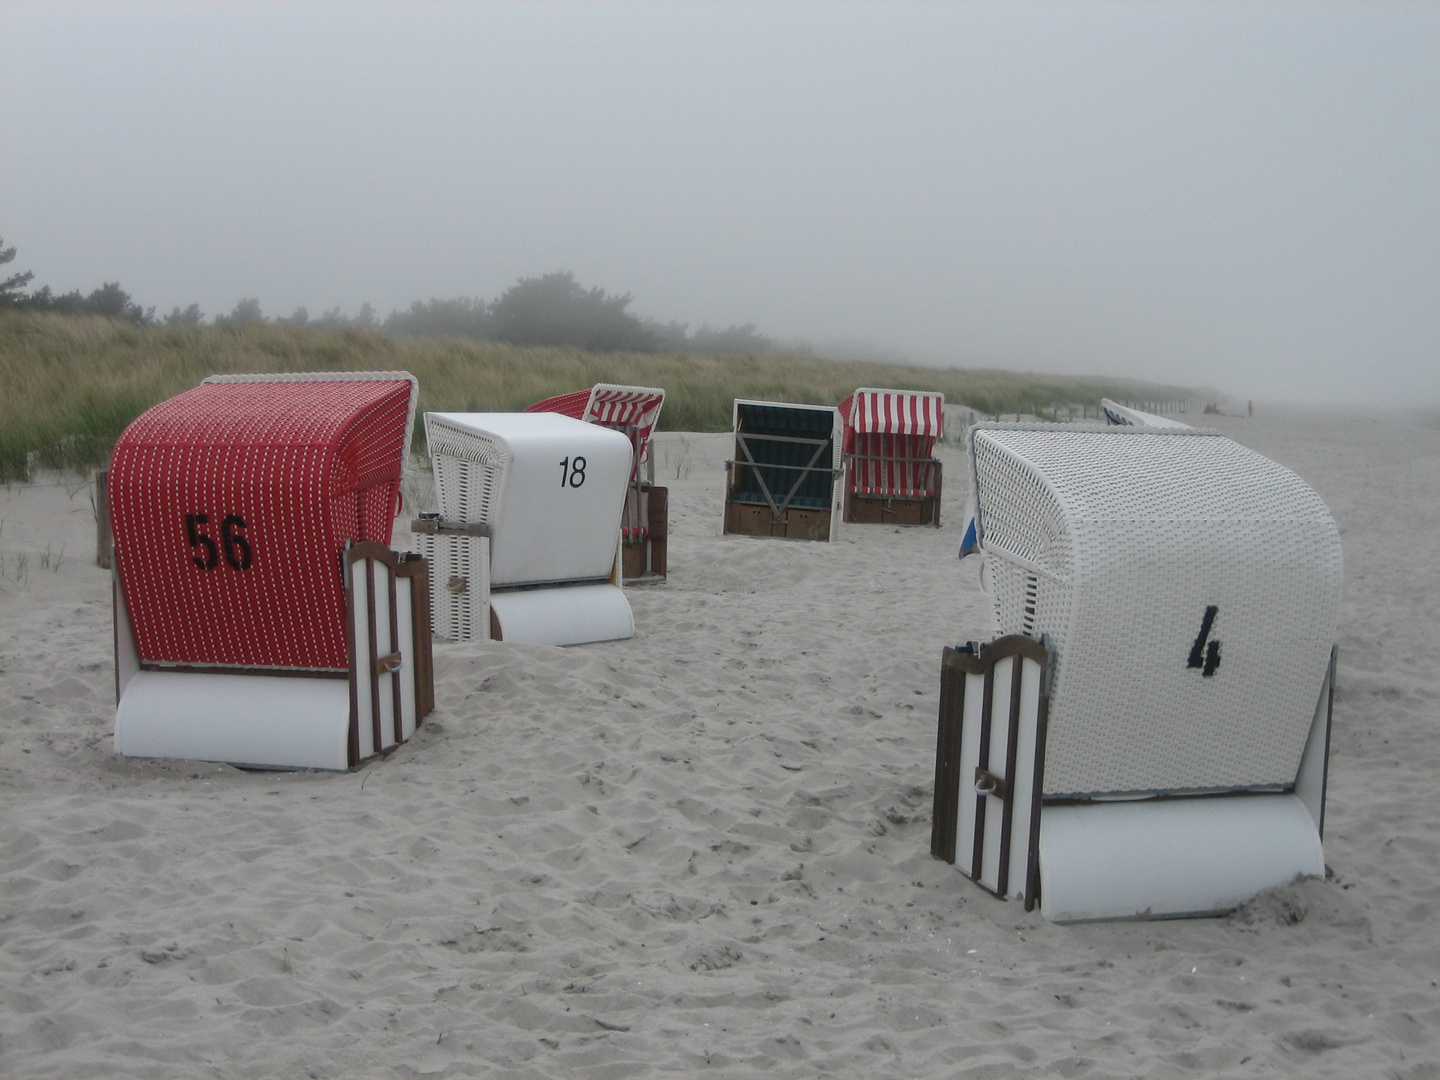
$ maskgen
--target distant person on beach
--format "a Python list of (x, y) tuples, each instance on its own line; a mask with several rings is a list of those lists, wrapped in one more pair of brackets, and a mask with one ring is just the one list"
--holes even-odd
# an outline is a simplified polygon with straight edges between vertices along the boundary
[(1247, 417), (1253, 417), (1253, 400), (1247, 400)]

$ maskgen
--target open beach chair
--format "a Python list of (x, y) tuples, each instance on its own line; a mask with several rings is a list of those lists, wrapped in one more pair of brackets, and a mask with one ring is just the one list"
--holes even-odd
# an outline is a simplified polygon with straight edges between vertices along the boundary
[(1142, 426), (1168, 428), (1190, 428), (1184, 423), (1161, 415), (1124, 406), (1108, 398), (1102, 398), (1100, 402), (1100, 411), (1107, 424), (1114, 426)]
[(482, 638), (564, 645), (629, 638), (635, 633), (631, 608), (617, 582), (621, 524), (634, 463), (634, 447), (625, 433), (549, 411), (518, 413), (426, 413), (425, 422), (428, 449), (434, 468), (440, 515), (415, 522), (418, 546), (436, 565), (433, 590), (436, 634), (453, 639)]
[(735, 458), (727, 463), (724, 533), (831, 541), (837, 536), (843, 509), (842, 421), (839, 410), (833, 407), (736, 399), (733, 406)]
[(1217, 913), (1301, 874), (1322, 875), (1325, 781), (1342, 567), (1337, 526), (1317, 494), (1292, 472), (1212, 431), (1171, 427), (978, 424), (969, 431), (972, 493), (983, 571), (1003, 637), (944, 651), (932, 850), (989, 890), (1060, 920)]
[(933, 456), (935, 442), (943, 436), (944, 398), (940, 393), (862, 388), (843, 400), (838, 408), (845, 424), (843, 448), (846, 473), (844, 521), (849, 522), (939, 526), (942, 485), (941, 463)]
[(218, 376), (141, 414), (119, 437), (110, 462), (108, 498), (112, 525), (117, 695), (114, 748), (123, 755), (211, 760), (257, 766), (345, 770), (406, 742), (433, 704), (427, 566), (421, 558), (389, 550), (417, 394), (416, 379), (404, 371), (310, 374)]
[(663, 579), (667, 576), (668, 490), (654, 484), (654, 463), (649, 454), (649, 440), (657, 422), (666, 392), (661, 388), (599, 383), (589, 390), (548, 397), (528, 407), (525, 412), (553, 412), (620, 431), (629, 438), (633, 451), (633, 465), (621, 527), (621, 574), (626, 582)]

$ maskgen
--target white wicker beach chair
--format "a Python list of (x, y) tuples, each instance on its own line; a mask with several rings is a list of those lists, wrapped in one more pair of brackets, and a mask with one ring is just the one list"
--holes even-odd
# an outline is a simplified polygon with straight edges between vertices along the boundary
[(631, 441), (621, 432), (551, 412), (528, 413), (426, 413), (427, 446), (433, 463), (440, 509), (439, 517), (416, 523), (421, 550), (438, 565), (432, 589), (436, 633), (456, 640), (487, 635), (497, 639), (564, 645), (628, 638), (635, 632), (629, 603), (615, 583), (621, 519), (634, 460)]
[(1134, 426), (1172, 428), (1189, 428), (1189, 426), (1179, 421), (1157, 414), (1125, 406), (1107, 398), (1101, 398), (1100, 411), (1107, 424), (1114, 426)]
[(1292, 472), (1212, 431), (1184, 428), (980, 424), (969, 431), (976, 540), (1004, 639), (988, 646), (946, 651), (933, 850), (1000, 895), (1020, 897), (1055, 920), (1203, 913), (1229, 909), (1264, 888), (1324, 870), (1321, 843), (1333, 660), (1341, 587), (1341, 552), (1336, 525), (1316, 493)]

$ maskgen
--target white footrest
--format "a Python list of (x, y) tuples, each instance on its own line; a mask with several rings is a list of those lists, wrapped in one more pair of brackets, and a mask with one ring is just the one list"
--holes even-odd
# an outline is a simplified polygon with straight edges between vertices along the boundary
[(191, 759), (273, 767), (345, 770), (349, 767), (348, 744), (351, 722), (350, 684), (346, 678), (318, 678), (152, 671), (138, 671), (127, 682), (116, 711), (114, 739), (116, 753), (131, 757)]
[(554, 645), (571, 645), (632, 638), (634, 634), (633, 614), (622, 589), (609, 583), (499, 592), (491, 593), (490, 606), (502, 640)]
[(1045, 806), (1038, 833), (1043, 915), (1057, 921), (1210, 914), (1231, 910), (1265, 889), (1289, 883), (1299, 874), (1324, 876), (1324, 859), (1317, 824), (1298, 796), (1276, 794)]

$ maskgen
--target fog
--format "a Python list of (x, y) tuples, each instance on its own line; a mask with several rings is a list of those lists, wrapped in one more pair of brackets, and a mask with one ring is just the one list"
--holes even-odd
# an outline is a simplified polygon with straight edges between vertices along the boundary
[(498, 295), (519, 277), (569, 269), (583, 285), (634, 294), (633, 313), (697, 326), (753, 322), (765, 334), (835, 352), (873, 351), (926, 363), (1115, 375), (1220, 388), (1242, 399), (1408, 404), (1440, 400), (1440, 6), (1371, 4), (599, 4), (10, 4), (0, 5), (0, 235), (19, 252), (11, 266), (60, 292), (118, 280), (141, 304), (228, 313), (242, 297), (257, 297), (267, 315), (372, 304), (382, 316), (419, 298)]

